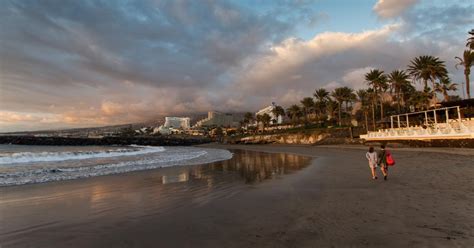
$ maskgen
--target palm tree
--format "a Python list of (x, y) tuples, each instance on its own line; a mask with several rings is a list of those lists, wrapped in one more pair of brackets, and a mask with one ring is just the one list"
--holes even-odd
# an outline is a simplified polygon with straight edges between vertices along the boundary
[(350, 112), (349, 105), (348, 107), (349, 103), (350, 103), (352, 107), (352, 101), (353, 103), (356, 99), (356, 96), (353, 89), (348, 87), (343, 87), (344, 95), (345, 106), (345, 110), (346, 112)]
[(372, 70), (365, 74), (365, 79), (370, 87), (371, 85), (373, 89), (376, 97), (379, 98), (380, 102), (380, 108), (381, 106), (380, 113), (381, 118), (382, 120), (384, 115), (383, 106), (383, 101), (381, 93), (385, 92), (388, 86), (387, 83), (387, 76), (383, 73), (385, 72), (377, 69), (372, 69)]
[(469, 50), (465, 50), (463, 54), (463, 58), (457, 57), (454, 58), (459, 60), (459, 63), (455, 65), (456, 69), (458, 68), (458, 64), (459, 65), (464, 67), (464, 72), (466, 84), (466, 90), (468, 99), (470, 99), (470, 77), (469, 79), (470, 71), (470, 66), (471, 68), (474, 64), (474, 51)]
[(468, 38), (467, 41), (466, 45), (470, 50), (474, 50), (474, 29), (473, 29), (467, 33), (472, 36)]
[(326, 112), (328, 116), (328, 120), (333, 119), (335, 115), (335, 111), (338, 110), (338, 103), (332, 99), (330, 97), (326, 103)]
[(259, 126), (259, 125), (262, 121), (263, 117), (262, 119), (263, 116), (259, 114), (257, 115), (256, 116), (257, 130), (258, 132)]
[(366, 131), (368, 132), (369, 131), (368, 126), (368, 114), (370, 102), (370, 98), (368, 91), (363, 89), (359, 89), (356, 93), (358, 101), (361, 103), (361, 109), (364, 114)]
[(319, 118), (321, 118), (326, 108), (327, 102), (329, 99), (329, 93), (326, 89), (322, 88), (318, 89), (317, 89), (313, 95), (316, 99), (315, 105), (315, 109), (319, 112)]
[(285, 111), (283, 107), (278, 105), (273, 108), (272, 112), (275, 117), (277, 122), (278, 122), (278, 118), (281, 116), (283, 117), (285, 115)]
[(401, 70), (393, 70), (388, 76), (388, 81), (390, 84), (391, 89), (394, 91), (397, 99), (397, 107), (398, 113), (400, 113), (401, 99), (401, 95), (402, 87), (407, 84), (410, 84), (409, 78), (409, 74), (408, 76), (405, 71)]
[(448, 93), (450, 91), (456, 91), (457, 89), (457, 85), (456, 83), (452, 83), (449, 77), (447, 77), (440, 80), (440, 83), (436, 83), (436, 87), (435, 91), (440, 93), (443, 94), (444, 98), (445, 103), (446, 102), (450, 100), (450, 97)]
[(303, 107), (302, 110), (304, 114), (305, 118), (306, 123), (308, 119), (308, 114), (312, 113), (313, 109), (315, 104), (314, 103), (313, 98), (309, 97), (306, 97), (301, 100), (301, 103)]
[(292, 120), (293, 125), (296, 125), (296, 123), (301, 116), (302, 116), (302, 112), (299, 106), (297, 105), (291, 105), (286, 111), (287, 116)]
[(247, 129), (248, 127), (248, 125), (255, 120), (255, 118), (254, 114), (250, 112), (246, 112), (244, 115), (244, 119), (243, 121), (246, 125)]
[(313, 94), (317, 101), (321, 102), (325, 102), (329, 100), (329, 94), (330, 94), (326, 89), (322, 88), (318, 89), (317, 89), (314, 94)]
[(263, 127), (263, 131), (265, 131), (265, 127), (266, 127), (270, 124), (271, 120), (271, 116), (269, 114), (265, 113), (262, 115), (261, 116), (260, 120), (262, 123)]
[(345, 101), (346, 97), (346, 93), (344, 87), (340, 87), (335, 89), (334, 90), (331, 94), (331, 95), (337, 103), (338, 105), (338, 123), (340, 127), (342, 124), (341, 119), (342, 121), (341, 112), (341, 106), (344, 101)]
[(408, 100), (412, 94), (417, 90), (411, 82), (407, 84), (402, 84), (400, 89), (401, 101), (403, 106), (406, 107), (407, 107), (407, 104)]
[(370, 89), (367, 89), (368, 98), (370, 102), (372, 115), (372, 125), (374, 132), (376, 128), (375, 117), (375, 107), (377, 100), (378, 97), (375, 90), (372, 88), (368, 88)]
[(410, 65), (408, 65), (408, 71), (411, 76), (414, 80), (422, 80), (425, 89), (429, 88), (428, 87), (428, 82), (429, 80), (432, 84), (434, 90), (435, 86), (435, 80), (440, 79), (447, 76), (447, 71), (445, 66), (444, 61), (439, 60), (439, 58), (428, 55), (420, 56), (412, 60)]

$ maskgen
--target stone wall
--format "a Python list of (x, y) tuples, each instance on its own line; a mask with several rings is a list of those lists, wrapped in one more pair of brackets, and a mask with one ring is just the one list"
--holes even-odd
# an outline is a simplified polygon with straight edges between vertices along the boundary
[(341, 144), (346, 142), (347, 139), (350, 139), (350, 130), (347, 128), (335, 128), (333, 129), (302, 130), (299, 132), (278, 133), (274, 134), (259, 134), (237, 139), (231, 139), (227, 140), (228, 143), (247, 144), (298, 144), (311, 145), (323, 143), (328, 142)]

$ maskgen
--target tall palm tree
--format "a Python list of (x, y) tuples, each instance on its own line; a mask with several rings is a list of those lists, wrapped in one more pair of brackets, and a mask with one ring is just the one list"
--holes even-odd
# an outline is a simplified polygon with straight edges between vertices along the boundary
[(340, 127), (342, 124), (342, 116), (341, 112), (342, 108), (341, 107), (346, 98), (346, 93), (344, 87), (338, 87), (340, 88), (335, 88), (331, 95), (337, 103), (338, 105), (338, 123)]
[(382, 93), (385, 92), (388, 86), (387, 83), (387, 76), (383, 73), (385, 72), (377, 69), (372, 69), (372, 70), (365, 74), (365, 79), (369, 86), (373, 88), (375, 95), (380, 101), (380, 115), (382, 120), (384, 116), (383, 106), (383, 102)]
[(316, 109), (319, 113), (319, 117), (322, 117), (324, 112), (326, 111), (326, 106), (329, 99), (329, 94), (330, 94), (326, 89), (322, 88), (318, 89), (317, 89), (313, 95), (314, 96), (316, 100), (315, 105), (315, 111)]
[(302, 108), (303, 113), (304, 113), (306, 123), (308, 120), (308, 115), (312, 113), (315, 104), (314, 103), (313, 98), (309, 97), (306, 97), (301, 100)]
[(402, 84), (401, 89), (400, 87), (400, 92), (401, 102), (404, 107), (407, 107), (407, 104), (408, 100), (412, 94), (417, 90), (411, 82), (407, 84)]
[(357, 100), (360, 102), (361, 106), (361, 110), (364, 114), (366, 131), (368, 132), (369, 131), (368, 126), (368, 116), (370, 101), (370, 96), (367, 90), (363, 89), (359, 89), (356, 93), (357, 97)]
[(302, 115), (302, 112), (299, 106), (297, 105), (291, 105), (286, 111), (287, 116), (292, 120), (293, 125), (295, 125), (298, 120)]
[(313, 95), (316, 99), (317, 101), (322, 102), (326, 102), (328, 100), (329, 96), (330, 93), (325, 89), (323, 88), (319, 88), (321, 89), (317, 89)]
[(457, 57), (454, 58), (459, 60), (459, 64), (458, 62), (455, 66), (457, 70), (458, 66), (463, 66), (464, 68), (464, 72), (466, 84), (466, 90), (468, 99), (470, 99), (470, 79), (469, 77), (470, 73), (470, 69), (474, 64), (474, 51), (469, 50), (465, 50), (463, 54), (463, 58)]
[(441, 79), (439, 83), (436, 83), (436, 87), (435, 91), (440, 93), (443, 95), (445, 103), (446, 102), (450, 100), (450, 97), (448, 93), (450, 91), (456, 91), (457, 89), (457, 85), (456, 83), (452, 83), (449, 77), (447, 77), (442, 79)]
[(375, 117), (375, 107), (378, 97), (375, 90), (372, 88), (368, 88), (367, 90), (368, 98), (370, 102), (372, 117), (372, 125), (374, 132), (376, 128)]
[(466, 45), (470, 50), (474, 50), (474, 29), (473, 29), (467, 33), (472, 36), (468, 38), (467, 41)]
[(348, 105), (356, 100), (356, 96), (353, 89), (348, 87), (342, 87), (343, 89), (344, 94), (345, 110), (346, 114), (348, 112), (350, 112), (349, 106)]
[(435, 87), (435, 80), (443, 78), (447, 76), (447, 71), (445, 66), (444, 61), (442, 61), (438, 58), (433, 56), (427, 55), (416, 57), (416, 58), (412, 60), (410, 65), (408, 65), (408, 71), (411, 77), (415, 80), (422, 80), (425, 90), (428, 88), (428, 81), (430, 81), (434, 90)]
[(388, 76), (388, 81), (390, 84), (391, 89), (395, 92), (395, 94), (397, 101), (397, 107), (398, 113), (400, 113), (401, 99), (401, 95), (402, 87), (407, 84), (410, 84), (409, 77), (409, 76), (405, 71), (401, 70), (393, 70)]

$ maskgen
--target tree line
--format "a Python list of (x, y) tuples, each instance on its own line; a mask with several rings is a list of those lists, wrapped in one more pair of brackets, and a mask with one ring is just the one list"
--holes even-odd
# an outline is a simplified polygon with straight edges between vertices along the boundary
[[(355, 90), (349, 87), (338, 87), (331, 91), (321, 88), (315, 90), (312, 97), (304, 97), (299, 104), (295, 104), (285, 109), (281, 106), (276, 106), (272, 111), (275, 116), (287, 116), (290, 123), (294, 125), (301, 123), (308, 124), (318, 124), (322, 126), (333, 125), (351, 125), (352, 119), (364, 123), (365, 128), (375, 130), (378, 120), (383, 122), (386, 115), (428, 109), (439, 102), (438, 95), (442, 96), (442, 101), (460, 100), (459, 95), (449, 95), (458, 89), (458, 84), (452, 82), (448, 75), (448, 71), (444, 62), (437, 57), (429, 55), (422, 55), (411, 60), (405, 69), (394, 70), (388, 73), (380, 69), (373, 69), (364, 75), (368, 88)], [(470, 69), (474, 64), (474, 29), (468, 32), (469, 36), (466, 45), (466, 49), (460, 57), (455, 56), (456, 64), (456, 69), (464, 69), (465, 87), (468, 99), (470, 99)], [(256, 115), (249, 112), (244, 115), (243, 125), (247, 126), (255, 121), (262, 124), (264, 128), (272, 122), (270, 114)], [(414, 86), (418, 83), (423, 86), (423, 90), (417, 90)]]

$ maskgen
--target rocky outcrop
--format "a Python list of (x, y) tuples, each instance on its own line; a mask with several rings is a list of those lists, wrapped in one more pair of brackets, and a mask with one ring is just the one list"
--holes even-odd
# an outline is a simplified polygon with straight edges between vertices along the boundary
[(272, 143), (277, 144), (297, 144), (310, 145), (332, 143), (330, 144), (339, 143), (344, 144), (348, 138), (350, 141), (350, 130), (346, 128), (335, 128), (333, 129), (323, 129), (307, 130), (303, 129), (298, 131), (270, 134), (259, 134), (245, 137), (237, 139), (229, 140), (228, 143), (253, 144), (268, 144)]
[(245, 137), (237, 141), (236, 143), (251, 144), (266, 144), (270, 143), (283, 144), (315, 144), (320, 141), (329, 136), (330, 135), (326, 133), (312, 134), (301, 134), (295, 133), (297, 134), (279, 134), (261, 135), (257, 135)]
[(212, 141), (209, 138), (203, 137), (162, 137), (164, 136), (156, 137), (115, 137), (93, 138), (76, 138), (54, 137), (17, 136), (0, 136), (0, 144), (30, 145), (39, 145), (62, 146), (79, 146), (96, 145), (100, 146), (107, 145), (138, 145), (161, 146), (187, 146), (208, 143)]

